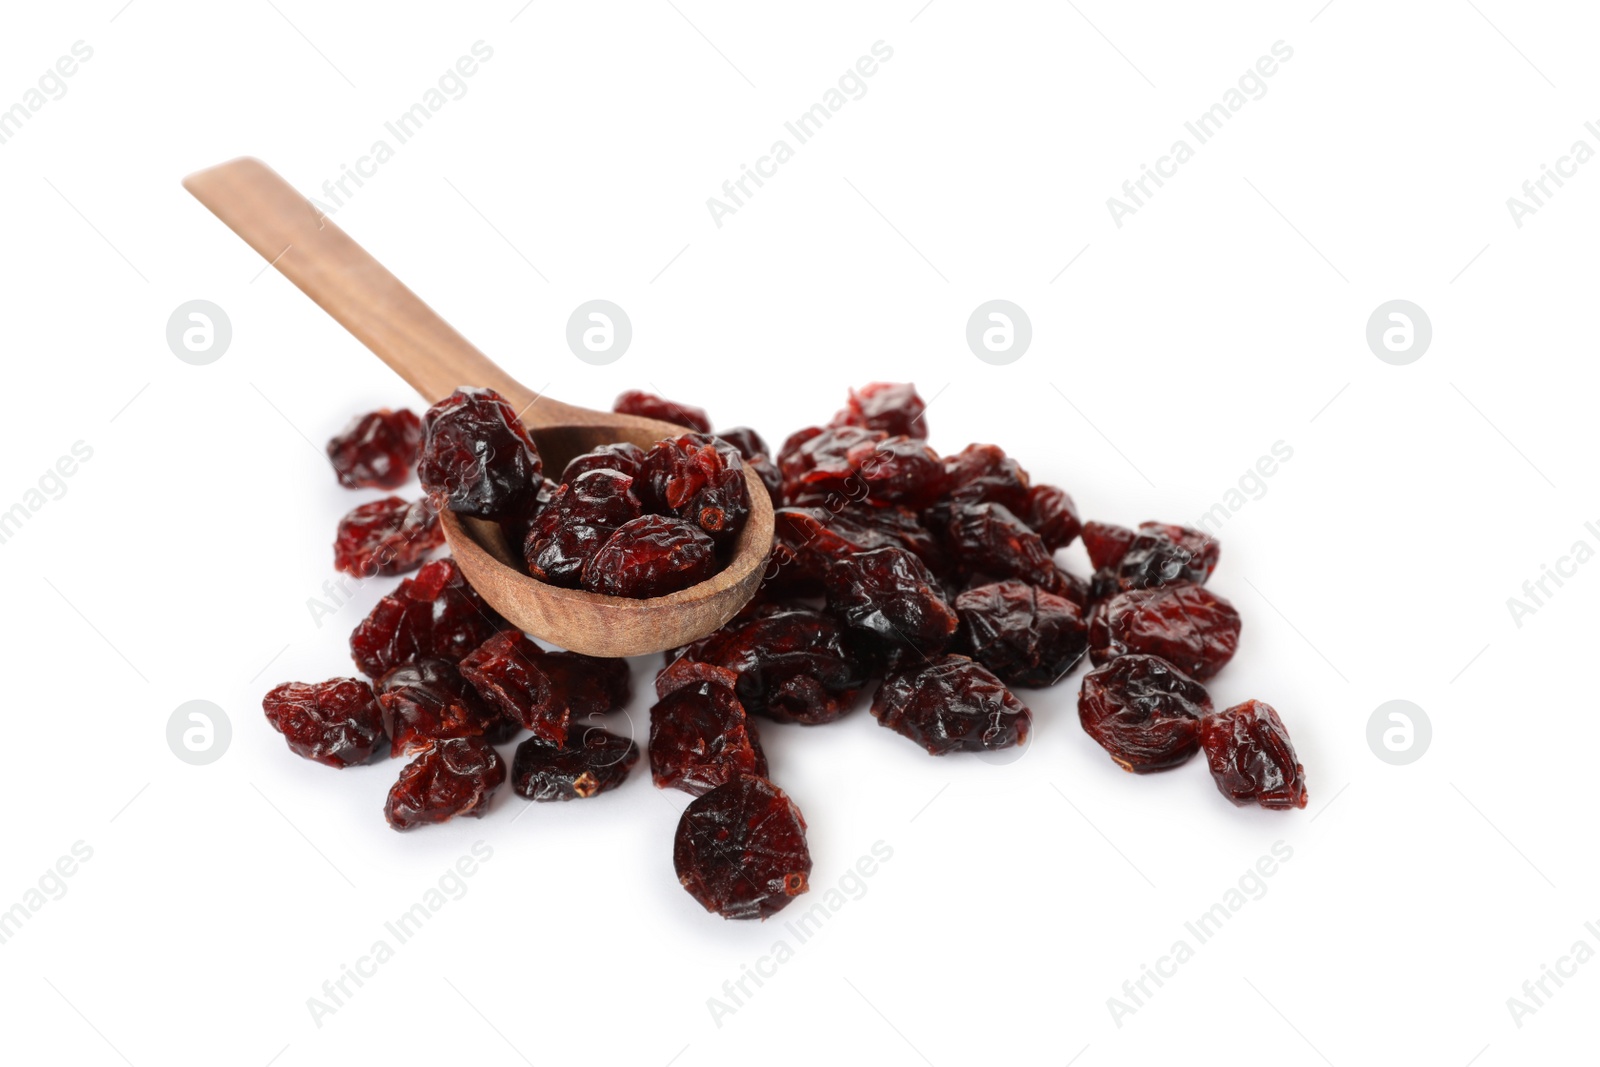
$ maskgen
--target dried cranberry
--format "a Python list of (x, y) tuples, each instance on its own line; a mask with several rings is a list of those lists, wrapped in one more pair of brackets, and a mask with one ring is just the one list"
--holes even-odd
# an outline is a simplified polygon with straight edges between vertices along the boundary
[(891, 645), (908, 646), (928, 655), (941, 651), (955, 634), (959, 618), (944, 597), (937, 578), (919, 558), (904, 549), (888, 546), (842, 556), (829, 567), (825, 577), (828, 607), (849, 625), (872, 635)]
[(1125, 527), (1091, 521), (1082, 525), (1081, 535), (1092, 565), (1095, 569), (1114, 568), (1119, 564), (1137, 536), (1134, 531)]
[(391, 740), (391, 755), (398, 756), (417, 752), (444, 738), (485, 737), (492, 742), (505, 741), (515, 734), (516, 724), (483, 700), (450, 660), (425, 658), (389, 671), (377, 682), (378, 700), (381, 706), (384, 730)]
[(947, 529), (947, 545), (952, 555), (968, 571), (1018, 579), (1047, 588), (1055, 588), (1059, 580), (1056, 565), (1040, 537), (1005, 506), (997, 503), (961, 504), (952, 508)]
[(619, 395), (614, 402), (613, 411), (668, 422), (687, 427), (701, 433), (710, 433), (711, 423), (705, 409), (672, 401), (650, 393), (638, 390), (628, 390)]
[(808, 607), (781, 604), (762, 607), (679, 651), (657, 678), (657, 693), (665, 697), (685, 678), (700, 679), (694, 664), (709, 664), (730, 671), (739, 700), (748, 711), (780, 721), (815, 725), (833, 721), (848, 711), (867, 678), (865, 667), (854, 652), (843, 627), (831, 617)]
[(402, 770), (386, 801), (385, 816), (391, 827), (398, 831), (406, 831), (422, 825), (443, 822), (457, 815), (482, 817), (493, 794), (506, 779), (506, 769), (503, 761), (490, 743), (479, 737), (465, 737), (441, 741), (426, 750)]
[(436, 511), (426, 499), (412, 502), (393, 496), (357, 506), (340, 520), (334, 546), (335, 569), (357, 577), (390, 576), (405, 573), (420, 567), (429, 552), (444, 543), (444, 534)]
[(855, 455), (858, 462), (873, 457), (876, 445), (888, 439), (886, 434), (858, 427), (845, 426), (815, 432), (803, 431), (791, 436), (777, 460), (783, 483), (784, 500), (791, 505), (821, 505), (836, 509), (848, 500), (860, 500), (868, 494), (870, 488), (850, 456)]
[(755, 471), (765, 487), (775, 508), (782, 505), (782, 479), (776, 465), (771, 459), (765, 442), (756, 431), (747, 427), (737, 427), (730, 430), (720, 431), (715, 435), (730, 444), (738, 451), (745, 464)]
[(675, 836), (674, 865), (681, 884), (703, 907), (728, 919), (764, 919), (778, 912), (797, 896), (807, 891), (812, 862), (806, 842), (804, 817), (787, 795), (764, 779), (745, 774), (693, 800), (684, 811)]
[(279, 685), (267, 693), (263, 700), (263, 709), (268, 722), (284, 736), (290, 750), (305, 758), (337, 768), (343, 768), (366, 762), (386, 741), (378, 702), (369, 684), (360, 679), (336, 678), (313, 684), (292, 682)]
[(394, 593), (383, 598), (350, 636), (351, 654), (361, 671), (374, 679), (392, 668), (428, 655), (457, 660), (504, 626), (504, 622), (465, 581), (453, 559), (448, 557), (427, 563), (413, 576), (402, 581)]
[(1188, 583), (1179, 583), (1150, 590), (1133, 590), (1119, 594), (1097, 608), (1090, 619), (1090, 650), (1096, 666), (1131, 652), (1162, 657), (1187, 674), (1202, 681), (1214, 675), (1235, 655), (1240, 631), (1240, 616), (1231, 603), (1204, 587)]
[(1201, 719), (1200, 739), (1219, 790), (1239, 807), (1253, 802), (1270, 809), (1306, 808), (1308, 797), (1303, 766), (1299, 764), (1288, 733), (1276, 711), (1263, 701), (1251, 700)]
[(644, 473), (635, 489), (649, 510), (671, 514), (697, 525), (720, 544), (730, 544), (743, 527), (751, 507), (748, 484), (743, 473), (743, 461), (736, 448), (712, 436), (689, 434), (656, 443), (646, 455)]
[(631, 681), (626, 661), (598, 658), (570, 652), (546, 652), (519, 630), (505, 630), (492, 637), (460, 661), (460, 670), (484, 699), (546, 743), (565, 744), (574, 720), (606, 714), (622, 708), (628, 701)]
[(712, 577), (718, 568), (714, 541), (702, 529), (686, 521), (657, 515), (644, 515), (625, 524), (612, 535), (584, 568), (582, 585), (585, 589), (606, 595), (639, 598), (659, 597), (682, 590)]
[(851, 389), (846, 407), (835, 415), (830, 426), (857, 426), (886, 433), (924, 439), (928, 436), (926, 420), (923, 416), (926, 406), (911, 383), (870, 383), (859, 390)]
[(852, 553), (887, 546), (907, 549), (922, 559), (937, 576), (949, 569), (949, 561), (942, 548), (913, 511), (901, 507), (851, 508), (836, 513), (821, 507), (785, 507), (775, 512), (775, 544), (764, 584), (773, 595), (805, 596), (823, 594), (823, 576), (831, 562)]
[(632, 443), (621, 442), (599, 446), (571, 460), (562, 473), (561, 483), (569, 483), (588, 471), (604, 469), (613, 470), (636, 479), (643, 475), (645, 451)]
[(494, 390), (483, 388), (463, 388), (431, 407), (425, 416), (426, 438), (418, 473), (423, 486), (436, 505), (467, 515), (494, 519), (517, 511), (541, 485), (542, 467), (539, 455), (512, 406)]
[(550, 503), (531, 525), (524, 547), (525, 561), (531, 576), (551, 584), (572, 588), (579, 586), (584, 568), (615, 530), (643, 513), (642, 505), (633, 490), (634, 478), (611, 469), (597, 469), (584, 472), (559, 488)]
[(882, 684), (872, 704), (872, 714), (883, 725), (922, 745), (932, 755), (943, 755), (956, 751), (993, 751), (1025, 743), (1030, 726), (1032, 714), (991, 671), (965, 656), (945, 655), (929, 663), (891, 673)]
[(536, 738), (528, 738), (517, 747), (512, 764), (512, 788), (518, 794), (533, 801), (548, 802), (587, 798), (615, 788), (623, 783), (640, 756), (634, 741), (593, 726), (575, 728), (566, 745), (553, 745)]
[(918, 509), (930, 506), (942, 497), (949, 483), (943, 462), (923, 441), (903, 436), (873, 441), (860, 441), (846, 452), (846, 462), (867, 485), (868, 493), (864, 501), (873, 505), (896, 504)]
[(327, 444), (326, 451), (340, 484), (348, 488), (371, 488), (394, 489), (406, 482), (421, 450), (423, 436), (421, 420), (407, 409), (393, 411), (386, 408), (355, 418)]
[(1087, 650), (1087, 626), (1077, 605), (1067, 599), (1014, 579), (968, 589), (953, 604), (960, 619), (962, 647), (1010, 686), (1047, 687), (1058, 681), (1079, 664)]
[(947, 499), (953, 504), (973, 504), (994, 503), (1002, 505), (1016, 515), (1027, 514), (1031, 487), (1028, 474), (998, 446), (987, 444), (971, 444), (961, 452), (944, 460), (950, 486)]
[(1147, 522), (1140, 525), (1136, 536), (1115, 567), (1123, 588), (1151, 588), (1177, 582), (1204, 583), (1214, 570), (1220, 555), (1220, 544), (1204, 532), (1183, 526)]
[(1078, 702), (1079, 720), (1085, 732), (1102, 746), (1124, 770), (1143, 774), (1176, 766), (1190, 759), (1200, 747), (1200, 719), (1212, 711), (1212, 703), (1205, 688), (1162, 658), (1148, 655), (1126, 655), (1085, 675)]
[(1070, 545), (1080, 534), (1082, 527), (1075, 504), (1069, 494), (1054, 485), (1037, 484), (1030, 490), (1025, 520), (1040, 537), (1048, 551), (1054, 552)]
[(765, 778), (769, 769), (755, 729), (733, 689), (714, 681), (698, 681), (672, 690), (652, 707), (648, 751), (654, 784), (661, 788), (677, 788), (699, 796), (745, 773)]
[(766, 442), (756, 430), (743, 426), (719, 431), (715, 435), (735, 448), (746, 462), (758, 456), (770, 456), (770, 451)]

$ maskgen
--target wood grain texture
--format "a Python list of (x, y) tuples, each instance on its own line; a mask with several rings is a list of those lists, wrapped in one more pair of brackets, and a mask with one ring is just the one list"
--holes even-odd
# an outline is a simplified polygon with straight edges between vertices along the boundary
[[(653, 442), (685, 433), (684, 427), (654, 420), (576, 407), (533, 393), (496, 365), (291, 186), (261, 161), (244, 157), (191, 175), (183, 184), (208, 209), (432, 403), (465, 385), (494, 388), (517, 409), (549, 470), (559, 472), (571, 458), (601, 444), (626, 441), (648, 448)], [(669, 596), (636, 600), (548, 586), (513, 568), (514, 554), (495, 525), (443, 513), (446, 539), (466, 578), (499, 613), (528, 633), (574, 651), (609, 657), (645, 654), (679, 646), (720, 628), (755, 594), (771, 551), (774, 519), (770, 498), (755, 472), (745, 468), (753, 508), (728, 566), (709, 580)]]

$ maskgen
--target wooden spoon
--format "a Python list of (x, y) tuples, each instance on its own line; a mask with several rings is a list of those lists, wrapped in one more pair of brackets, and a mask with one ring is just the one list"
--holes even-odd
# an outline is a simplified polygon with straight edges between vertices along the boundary
[[(570, 459), (601, 444), (625, 441), (644, 447), (688, 431), (683, 427), (655, 420), (576, 407), (536, 395), (499, 368), (278, 175), (259, 160), (242, 158), (193, 174), (183, 182), (190, 193), (432, 403), (464, 385), (496, 389), (517, 410), (542, 456), (546, 472), (559, 473)], [(592, 655), (618, 658), (675, 648), (717, 630), (753, 597), (772, 547), (774, 520), (769, 495), (753, 469), (745, 468), (753, 508), (727, 566), (711, 579), (674, 594), (648, 599), (613, 597), (543, 584), (519, 570), (520, 546), (508, 545), (497, 524), (443, 512), (442, 523), (450, 549), (469, 583), (505, 618), (523, 630), (565, 648)]]

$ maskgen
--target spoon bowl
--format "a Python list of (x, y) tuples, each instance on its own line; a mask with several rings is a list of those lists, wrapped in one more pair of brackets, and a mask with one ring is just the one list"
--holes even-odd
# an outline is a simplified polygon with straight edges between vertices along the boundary
[[(186, 177), (184, 188), (433, 404), (464, 385), (493, 388), (518, 411), (549, 472), (560, 472), (572, 458), (602, 444), (629, 442), (646, 449), (659, 440), (688, 432), (686, 428), (666, 422), (572, 406), (532, 392), (492, 362), (283, 179), (259, 160), (244, 157)], [(679, 647), (718, 629), (750, 600), (760, 584), (772, 546), (774, 518), (769, 495), (754, 470), (745, 468), (752, 509), (726, 566), (710, 579), (667, 596), (644, 599), (614, 597), (544, 584), (521, 570), (520, 546), (510, 545), (497, 524), (445, 511), (440, 514), (446, 540), (465, 577), (489, 605), (522, 630), (567, 649), (604, 658), (638, 655)]]

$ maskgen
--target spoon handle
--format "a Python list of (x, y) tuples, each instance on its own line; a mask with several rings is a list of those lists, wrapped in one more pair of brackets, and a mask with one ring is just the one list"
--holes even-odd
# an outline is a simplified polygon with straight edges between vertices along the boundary
[(496, 390), (518, 409), (529, 428), (575, 421), (579, 409), (536, 395), (502, 370), (273, 170), (257, 159), (243, 157), (193, 174), (184, 180), (184, 187), (264, 258), (432, 403), (461, 386), (482, 386)]

